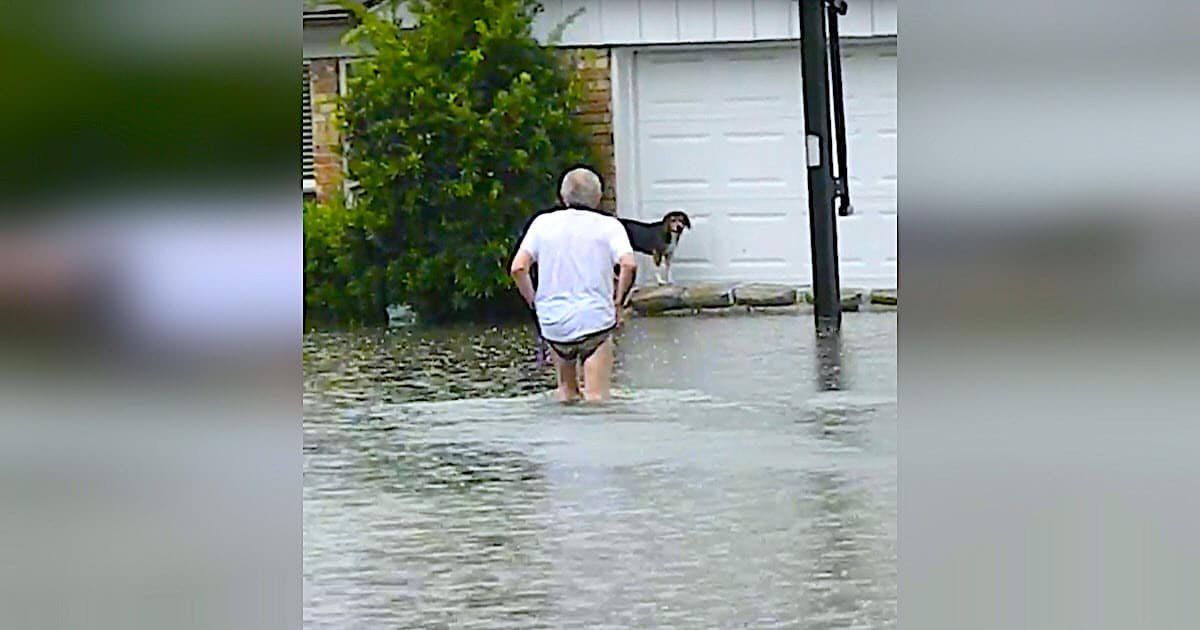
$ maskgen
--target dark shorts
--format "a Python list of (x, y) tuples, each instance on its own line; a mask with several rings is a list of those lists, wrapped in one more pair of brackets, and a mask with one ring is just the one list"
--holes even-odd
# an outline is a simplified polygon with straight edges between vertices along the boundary
[(559, 342), (547, 340), (545, 341), (555, 353), (565, 361), (587, 361), (612, 333), (616, 326), (588, 334), (569, 342)]

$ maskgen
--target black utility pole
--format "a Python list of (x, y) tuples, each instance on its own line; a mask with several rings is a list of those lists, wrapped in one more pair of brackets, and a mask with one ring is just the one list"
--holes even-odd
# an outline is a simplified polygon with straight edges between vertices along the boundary
[[(835, 198), (841, 197), (845, 210), (849, 211), (847, 190), (848, 186), (844, 165), (838, 179), (834, 177), (832, 154), (834, 135), (831, 125), (831, 91), (829, 38), (827, 34), (828, 19), (834, 21), (833, 37), (836, 37), (836, 14), (846, 12), (843, 0), (801, 0), (799, 11), (801, 63), (806, 143), (809, 216), (816, 332), (819, 337), (837, 334), (841, 326), (840, 289), (837, 253)], [(839, 66), (834, 77), (836, 96), (841, 98), (840, 73), (840, 58), (832, 61)], [(844, 129), (840, 129), (839, 157), (844, 159)]]

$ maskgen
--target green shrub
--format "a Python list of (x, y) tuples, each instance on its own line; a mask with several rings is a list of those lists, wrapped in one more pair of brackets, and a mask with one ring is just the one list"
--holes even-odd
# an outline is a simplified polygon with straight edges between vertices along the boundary
[(304, 319), (311, 324), (366, 324), (381, 321), (387, 297), (383, 295), (382, 272), (370, 242), (365, 237), (363, 214), (356, 208), (348, 208), (340, 197), (324, 203), (306, 201), (303, 208), (304, 246)]
[[(554, 50), (540, 46), (530, 30), (541, 4), (531, 0), (410, 0), (406, 5), (419, 26), (408, 29), (344, 0), (342, 5), (355, 9), (361, 21), (346, 40), (369, 47), (348, 78), (348, 95), (339, 102), (338, 118), (351, 179), (359, 183), (354, 221), (382, 248), (383, 256), (337, 254), (332, 262), (315, 263), (317, 274), (334, 273), (339, 282), (312, 286), (324, 296), (313, 300), (359, 317), (384, 316), (378, 295), (413, 305), (424, 320), (475, 319), (510, 313), (519, 303), (506, 270), (518, 228), (534, 211), (556, 202), (557, 175), (568, 164), (594, 161), (585, 131), (571, 115), (583, 96), (575, 75)], [(313, 246), (324, 255), (346, 244), (342, 236), (330, 236), (329, 245)], [(337, 231), (333, 224), (316, 226), (318, 230)]]

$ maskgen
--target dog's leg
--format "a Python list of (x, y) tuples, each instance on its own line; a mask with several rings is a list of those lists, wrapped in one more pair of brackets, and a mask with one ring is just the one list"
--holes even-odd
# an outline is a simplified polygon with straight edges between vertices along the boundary
[(661, 285), (665, 284), (661, 274), (661, 265), (663, 258), (661, 253), (656, 252), (653, 254), (653, 258), (655, 266), (655, 277), (657, 284)]
[(666, 280), (667, 284), (673, 284), (671, 273), (671, 263), (672, 255), (668, 254), (664, 256), (664, 264)]

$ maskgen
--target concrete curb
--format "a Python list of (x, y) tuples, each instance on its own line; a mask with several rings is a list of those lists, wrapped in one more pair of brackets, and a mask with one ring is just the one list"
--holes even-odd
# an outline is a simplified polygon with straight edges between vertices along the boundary
[[(810, 287), (768, 283), (700, 283), (688, 286), (679, 285), (645, 286), (635, 288), (630, 299), (630, 306), (636, 314), (644, 316), (685, 316), (689, 315), (724, 316), (750, 313), (767, 314), (812, 313), (813, 295)], [(897, 291), (893, 289), (877, 289), (843, 288), (841, 299), (842, 310), (847, 312), (866, 311), (895, 311), (897, 307)]]

